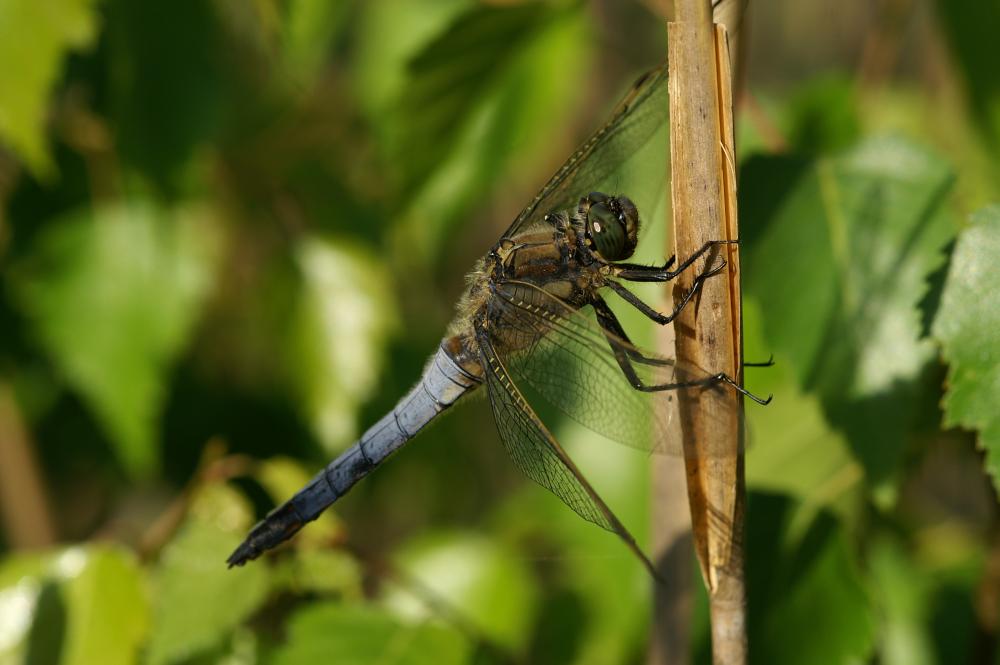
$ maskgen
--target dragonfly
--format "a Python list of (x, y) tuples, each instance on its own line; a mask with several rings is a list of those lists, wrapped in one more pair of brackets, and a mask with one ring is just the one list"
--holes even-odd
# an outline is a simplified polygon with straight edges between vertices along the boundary
[[(467, 289), (456, 307), (456, 316), (415, 386), (386, 414), (292, 497), (261, 520), (227, 560), (230, 567), (242, 565), (292, 537), (461, 398), (477, 390), (486, 390), (500, 438), (515, 465), (529, 478), (553, 493), (584, 519), (616, 534), (656, 577), (655, 569), (629, 532), (573, 462), (532, 405), (541, 399), (576, 421), (614, 441), (647, 451), (670, 446), (661, 408), (673, 390), (730, 388), (764, 405), (771, 399), (755, 397), (725, 373), (707, 374), (635, 346), (602, 294), (609, 290), (657, 324), (668, 325), (698, 292), (703, 282), (725, 269), (725, 259), (716, 260), (712, 249), (732, 241), (710, 241), (680, 263), (673, 257), (657, 267), (628, 262), (639, 244), (640, 216), (635, 202), (624, 194), (606, 194), (597, 190), (666, 124), (668, 108), (666, 65), (643, 74), (615, 108), (610, 119), (567, 160), (469, 274)], [(629, 282), (666, 282), (701, 263), (703, 267), (670, 313), (660, 313), (625, 286)]]

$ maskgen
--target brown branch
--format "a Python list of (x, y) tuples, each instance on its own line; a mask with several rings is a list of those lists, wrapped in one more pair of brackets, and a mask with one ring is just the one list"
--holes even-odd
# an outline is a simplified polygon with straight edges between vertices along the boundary
[(49, 547), (56, 541), (56, 535), (45, 489), (34, 453), (34, 449), (14, 394), (8, 385), (0, 382), (0, 519), (12, 549)]
[[(713, 28), (708, 0), (676, 0), (676, 22), (668, 25), (671, 135), (671, 185), (674, 231), (674, 252), (681, 258), (691, 255), (708, 240), (737, 239), (731, 83), (732, 77), (724, 28)], [(710, 598), (714, 663), (729, 665), (746, 663), (745, 594), (741, 545), (744, 505), (742, 401), (736, 392), (720, 385), (712, 388), (687, 390), (679, 392), (679, 419), (683, 433), (688, 492), (695, 545)], [(722, 275), (707, 280), (697, 298), (683, 312), (675, 324), (677, 365), (706, 376), (722, 372), (741, 382), (742, 350), (738, 252), (732, 244), (680, 276), (674, 287), (675, 300), (690, 289), (698, 272), (725, 259), (728, 267)]]

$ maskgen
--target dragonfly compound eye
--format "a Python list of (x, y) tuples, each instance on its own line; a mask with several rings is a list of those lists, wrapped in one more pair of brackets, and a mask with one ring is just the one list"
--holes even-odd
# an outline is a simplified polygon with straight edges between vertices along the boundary
[(621, 197), (595, 203), (591, 205), (587, 214), (587, 233), (598, 253), (605, 259), (611, 261), (622, 260), (631, 256), (636, 246), (638, 226), (638, 217), (635, 207), (628, 199)]

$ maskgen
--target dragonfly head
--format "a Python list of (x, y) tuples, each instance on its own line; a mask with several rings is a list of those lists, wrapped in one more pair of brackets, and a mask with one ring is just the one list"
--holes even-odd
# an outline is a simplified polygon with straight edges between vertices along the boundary
[(585, 226), (586, 236), (592, 248), (604, 259), (610, 261), (618, 261), (626, 259), (632, 255), (637, 245), (639, 226), (639, 216), (635, 205), (625, 196), (608, 196), (598, 192), (593, 192), (586, 197), (589, 204), (586, 214)]

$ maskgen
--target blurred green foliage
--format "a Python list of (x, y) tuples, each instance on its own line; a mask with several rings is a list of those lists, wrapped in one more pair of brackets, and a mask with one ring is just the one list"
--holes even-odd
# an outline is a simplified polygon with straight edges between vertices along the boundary
[(93, 44), (97, 31), (97, 15), (92, 0), (69, 0), (43, 5), (27, 0), (10, 0), (0, 4), (0, 62), (6, 63), (0, 74), (0, 96), (5, 100), (0, 112), (0, 133), (8, 144), (17, 151), (24, 163), (38, 177), (51, 177), (53, 165), (46, 146), (46, 116), (50, 90), (59, 78), (65, 55), (70, 51), (86, 49)]
[[(0, 614), (0, 663), (339, 663), (521, 663), (605, 665), (642, 662), (649, 641), (650, 579), (622, 545), (516, 474), (503, 452), (482, 399), (455, 410), (276, 553), (241, 569), (225, 570), (224, 559), (258, 517), (286, 498), (404, 394), (441, 337), (469, 268), (639, 72), (663, 59), (660, 20), (630, 3), (262, 0), (0, 1)], [(997, 484), (1000, 454), (1000, 289), (1000, 201), (994, 4), (973, 2), (897, 3), (797, 3), (789, 1), (751, 6), (747, 82), (738, 128), (747, 357), (778, 359), (775, 368), (747, 371), (749, 388), (776, 396), (770, 407), (749, 409), (747, 560), (751, 657), (753, 663), (998, 663)], [(559, 419), (552, 429), (641, 543), (649, 542), (649, 459)], [(695, 603), (691, 658), (709, 662), (704, 598)], [(660, 261), (666, 229), (650, 221), (640, 248), (642, 261)], [(622, 316), (637, 341), (654, 335), (635, 313)], [(643, 175), (621, 174), (623, 189)], [(834, 13), (852, 29), (830, 27)]]

